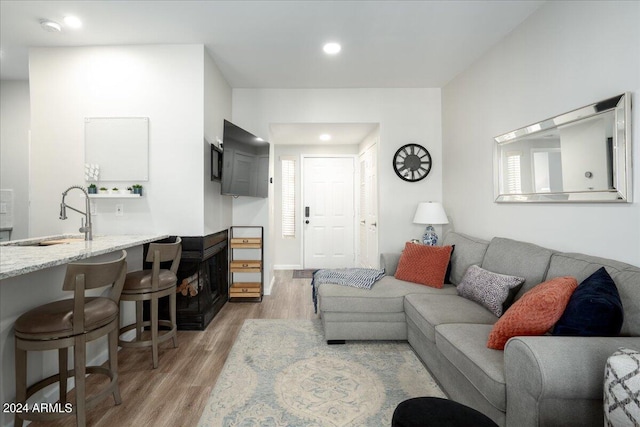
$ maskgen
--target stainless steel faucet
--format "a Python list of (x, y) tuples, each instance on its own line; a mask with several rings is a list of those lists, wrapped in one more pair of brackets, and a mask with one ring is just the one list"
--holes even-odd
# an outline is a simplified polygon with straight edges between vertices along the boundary
[[(70, 187), (62, 193), (62, 201), (60, 205), (60, 219), (63, 220), (67, 219), (66, 212), (66, 207), (81, 214), (85, 216), (85, 218), (82, 218), (81, 226), (79, 231), (85, 234), (85, 240), (92, 240), (92, 226), (90, 210), (90, 200), (89, 196), (87, 192), (83, 187), (74, 185)], [(86, 212), (83, 212), (66, 204), (65, 202), (65, 198), (68, 192), (73, 189), (77, 189), (81, 191), (85, 194), (86, 200)]]

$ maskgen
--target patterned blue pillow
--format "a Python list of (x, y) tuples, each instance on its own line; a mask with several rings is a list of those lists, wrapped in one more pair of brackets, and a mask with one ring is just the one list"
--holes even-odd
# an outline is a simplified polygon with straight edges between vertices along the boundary
[(615, 283), (603, 266), (581, 283), (572, 295), (564, 312), (554, 328), (553, 335), (570, 336), (615, 336), (619, 334), (623, 323), (623, 306)]

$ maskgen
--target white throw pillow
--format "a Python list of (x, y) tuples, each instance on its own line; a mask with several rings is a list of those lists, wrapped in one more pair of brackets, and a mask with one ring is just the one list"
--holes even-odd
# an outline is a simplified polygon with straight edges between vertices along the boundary
[(632, 349), (621, 348), (608, 358), (605, 368), (604, 389), (604, 411), (605, 425), (619, 427), (640, 425), (640, 409), (638, 396), (640, 392), (640, 352)]

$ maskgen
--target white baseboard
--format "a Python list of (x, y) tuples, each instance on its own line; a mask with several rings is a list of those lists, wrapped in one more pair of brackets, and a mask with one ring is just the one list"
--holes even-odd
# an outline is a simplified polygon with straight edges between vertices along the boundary
[(272, 276), (268, 287), (265, 287), (264, 291), (264, 295), (270, 295), (275, 282), (275, 278), (276, 277)]

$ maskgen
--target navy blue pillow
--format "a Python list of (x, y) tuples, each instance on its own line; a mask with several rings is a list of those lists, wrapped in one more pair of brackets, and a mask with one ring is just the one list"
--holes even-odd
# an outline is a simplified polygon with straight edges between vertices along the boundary
[(455, 250), (455, 245), (451, 245), (452, 248), (449, 261), (447, 267), (445, 274), (444, 283), (446, 284), (450, 284), (451, 282), (450, 277), (452, 266), (452, 257)]
[(623, 323), (623, 308), (616, 285), (604, 267), (602, 267), (582, 282), (573, 293), (563, 314), (554, 327), (553, 335), (570, 336), (615, 336), (619, 334)]

